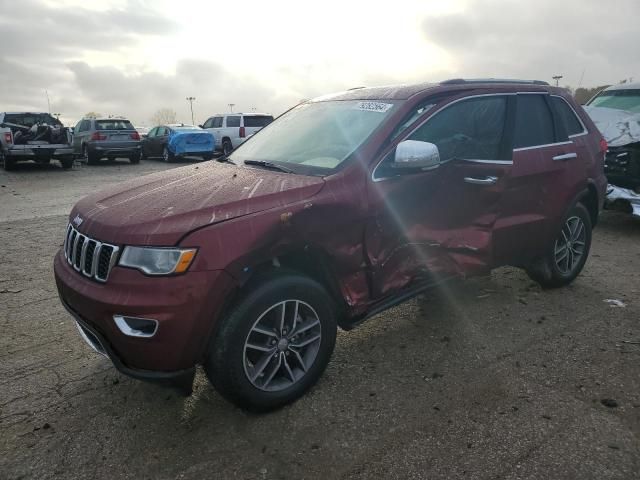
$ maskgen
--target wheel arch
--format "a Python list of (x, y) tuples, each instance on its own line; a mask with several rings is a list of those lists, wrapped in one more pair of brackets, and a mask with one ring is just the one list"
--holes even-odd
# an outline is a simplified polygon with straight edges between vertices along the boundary
[(595, 227), (598, 221), (601, 203), (599, 198), (598, 191), (594, 183), (590, 181), (587, 186), (578, 196), (574, 203), (582, 203), (589, 212), (592, 228)]

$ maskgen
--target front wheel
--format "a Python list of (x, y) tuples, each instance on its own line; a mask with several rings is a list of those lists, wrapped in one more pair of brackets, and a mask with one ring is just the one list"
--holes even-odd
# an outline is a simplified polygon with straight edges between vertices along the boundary
[(265, 279), (249, 291), (223, 319), (212, 342), (205, 364), (207, 376), (218, 391), (226, 398), (241, 407), (253, 411), (269, 411), (293, 402), (313, 386), (322, 374), (330, 359), (335, 343), (337, 329), (333, 301), (322, 286), (310, 278), (295, 274), (276, 274)]
[(585, 264), (589, 254), (592, 236), (592, 227), (590, 214), (582, 204), (578, 203), (570, 211), (565, 219), (557, 236), (547, 250), (546, 254), (525, 270), (531, 279), (537, 282), (544, 288), (558, 288), (569, 284), (579, 275)]

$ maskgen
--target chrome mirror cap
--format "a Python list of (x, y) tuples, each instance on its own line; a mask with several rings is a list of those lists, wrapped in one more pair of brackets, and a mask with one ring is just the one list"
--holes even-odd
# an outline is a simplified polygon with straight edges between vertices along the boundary
[(396, 148), (393, 167), (400, 169), (420, 169), (425, 170), (438, 167), (440, 163), (440, 157), (438, 147), (434, 144), (427, 142), (412, 140), (406, 140), (399, 143)]

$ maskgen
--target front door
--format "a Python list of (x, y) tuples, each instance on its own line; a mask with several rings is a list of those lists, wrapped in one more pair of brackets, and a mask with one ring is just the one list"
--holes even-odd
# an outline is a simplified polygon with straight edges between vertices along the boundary
[(365, 231), (365, 245), (371, 273), (372, 296), (378, 299), (423, 280), (430, 281), (452, 276), (471, 274), (487, 271), (494, 263), (493, 228), (501, 214), (503, 194), (507, 187), (512, 166), (511, 155), (511, 126), (514, 109), (514, 95), (499, 94), (465, 98), (453, 101), (435, 113), (427, 111), (418, 127), (398, 138), (393, 144), (405, 139), (431, 142), (439, 148), (441, 165), (433, 170), (415, 173), (399, 174), (392, 167), (395, 145), (383, 154), (383, 159), (374, 170), (368, 194), (372, 214)]

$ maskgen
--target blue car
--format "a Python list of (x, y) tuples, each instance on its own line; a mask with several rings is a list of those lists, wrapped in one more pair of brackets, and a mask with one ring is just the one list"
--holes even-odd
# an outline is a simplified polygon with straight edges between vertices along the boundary
[(208, 160), (212, 159), (215, 148), (215, 141), (213, 135), (197, 126), (181, 124), (170, 124), (166, 125), (160, 125), (152, 128), (147, 135), (141, 142), (141, 152), (142, 158), (158, 157), (163, 159), (166, 162), (172, 162), (179, 158), (195, 156)]

